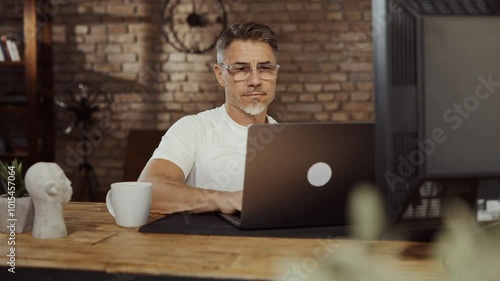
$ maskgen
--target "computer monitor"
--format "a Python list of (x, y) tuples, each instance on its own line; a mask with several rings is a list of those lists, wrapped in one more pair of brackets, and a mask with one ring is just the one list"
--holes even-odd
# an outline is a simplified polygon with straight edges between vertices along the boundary
[[(473, 208), (478, 187), (483, 179), (500, 179), (500, 48), (500, 6), (492, 2), (451, 0), (436, 1), (403, 0), (397, 1), (373, 0), (374, 50), (376, 95), (376, 111), (377, 183), (386, 195), (389, 214), (394, 220), (404, 216), (427, 218), (440, 218), (443, 198), (449, 196), (462, 196)], [(379, 15), (383, 10), (387, 16), (381, 23)], [(416, 202), (407, 209), (408, 201)]]

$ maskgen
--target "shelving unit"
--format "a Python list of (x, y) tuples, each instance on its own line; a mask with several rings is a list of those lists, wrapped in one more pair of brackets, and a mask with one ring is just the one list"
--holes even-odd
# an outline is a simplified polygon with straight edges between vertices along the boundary
[[(6, 61), (0, 63), (1, 72), (16, 76), (21, 71), (24, 77), (18, 79), (24, 82), (22, 95), (9, 95), (0, 96), (0, 137), (2, 138), (5, 150), (0, 152), (0, 160), (11, 160), (17, 157), (27, 167), (38, 161), (54, 161), (54, 130), (51, 51), (51, 31), (52, 25), (50, 20), (40, 25), (37, 21), (37, 14), (43, 12), (36, 7), (45, 0), (24, 0), (22, 14), (3, 12), (0, 16), (0, 23), (7, 25), (22, 25), (22, 30), (24, 46), (22, 61), (18, 62)], [(17, 142), (23, 144), (16, 148), (13, 143)], [(14, 72), (10, 70), (19, 68), (23, 69), (20, 71)], [(43, 68), (43, 73), (38, 71)]]

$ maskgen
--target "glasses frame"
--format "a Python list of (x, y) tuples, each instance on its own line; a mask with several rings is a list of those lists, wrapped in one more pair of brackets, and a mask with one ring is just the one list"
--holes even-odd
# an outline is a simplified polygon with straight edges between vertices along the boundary
[[(260, 79), (265, 81), (269, 81), (273, 80), (277, 78), (277, 74), (279, 70), (280, 66), (279, 64), (266, 63), (262, 64), (258, 64), (258, 65), (254, 67), (250, 67), (250, 72), (248, 72), (246, 78), (244, 79), (237, 79), (239, 80), (234, 79), (234, 74), (232, 73), (234, 70), (233, 68), (236, 66), (248, 66), (250, 65), (242, 64), (237, 64), (227, 65), (223, 63), (220, 63), (219, 66), (225, 69), (230, 73), (233, 78), (234, 81), (238, 82), (247, 80), (250, 76), (252, 72), (256, 71), (257, 75)], [(273, 78), (269, 79), (263, 79), (260, 75), (258, 68), (261, 65), (272, 65), (276, 67), (275, 72), (276, 72)]]

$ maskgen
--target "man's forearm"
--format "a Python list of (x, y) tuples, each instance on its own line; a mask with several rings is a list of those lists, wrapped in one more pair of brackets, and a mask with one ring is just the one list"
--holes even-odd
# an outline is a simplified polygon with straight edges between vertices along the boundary
[(196, 188), (189, 186), (185, 184), (172, 181), (155, 176), (151, 176), (138, 179), (141, 181), (147, 181), (152, 183), (153, 187), (152, 203), (151, 212), (158, 213), (169, 214), (183, 211), (196, 213), (199, 212), (207, 212), (220, 210), (220, 204), (222, 200), (221, 192), (219, 191)]

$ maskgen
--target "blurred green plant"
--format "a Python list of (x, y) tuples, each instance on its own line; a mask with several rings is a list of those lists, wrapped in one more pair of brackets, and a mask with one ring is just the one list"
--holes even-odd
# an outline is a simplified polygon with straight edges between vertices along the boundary
[[(4, 161), (0, 161), (0, 180), (1, 180), (0, 184), (2, 187), (3, 193), (7, 194), (12, 195), (17, 198), (23, 196), (27, 194), (27, 190), (26, 190), (22, 173), (22, 162), (19, 162), (16, 158), (10, 163)], [(8, 182), (12, 182), (14, 184), (10, 184), (10, 191)], [(8, 193), (13, 191), (15, 190), (14, 194)], [(12, 188), (14, 185), (15, 189)]]

